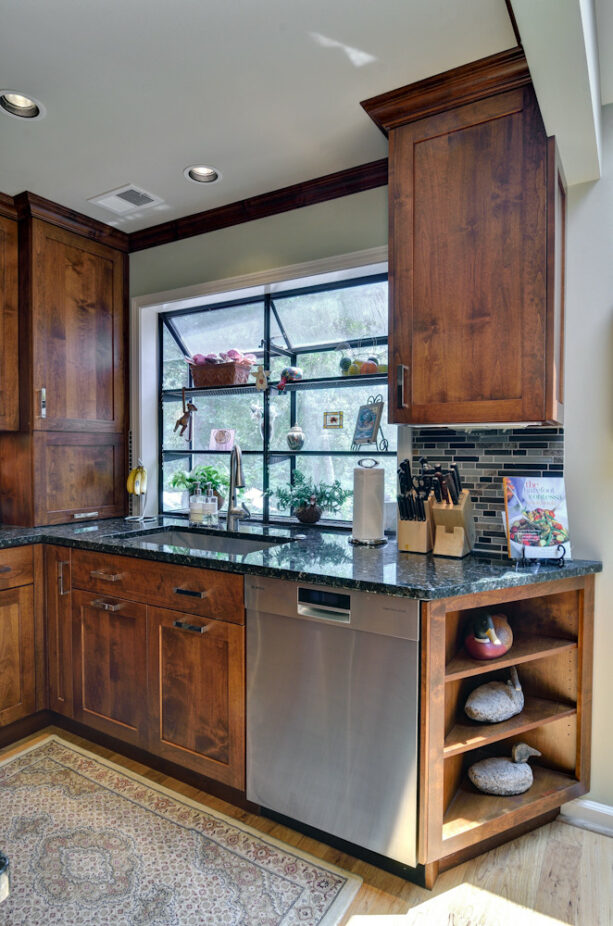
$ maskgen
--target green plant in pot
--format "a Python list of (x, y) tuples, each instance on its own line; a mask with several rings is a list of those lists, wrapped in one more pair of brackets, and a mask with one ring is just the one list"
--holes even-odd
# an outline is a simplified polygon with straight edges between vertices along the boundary
[(295, 470), (292, 484), (286, 487), (279, 487), (275, 492), (278, 508), (282, 510), (289, 508), (294, 515), (303, 523), (316, 523), (321, 517), (323, 510), (337, 512), (348, 497), (352, 496), (352, 491), (343, 489), (338, 479), (331, 484), (323, 483), (316, 483), (298, 470)]
[(191, 472), (181, 471), (174, 473), (171, 479), (171, 487), (186, 491), (189, 498), (195, 491), (196, 487), (200, 487), (204, 495), (207, 485), (210, 484), (214, 494), (218, 500), (218, 509), (222, 508), (225, 501), (225, 495), (229, 486), (229, 479), (225, 470), (211, 465), (201, 464), (193, 468)]

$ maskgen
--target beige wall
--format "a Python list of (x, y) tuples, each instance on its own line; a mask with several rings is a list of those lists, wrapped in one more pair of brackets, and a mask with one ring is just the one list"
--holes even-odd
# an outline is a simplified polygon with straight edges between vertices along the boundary
[(574, 558), (595, 558), (603, 561), (603, 573), (596, 578), (596, 602), (591, 799), (613, 806), (613, 551), (613, 111), (612, 104), (603, 110), (603, 153), (602, 176), (599, 181), (570, 188), (568, 196), (565, 450), (565, 472), (573, 553)]
[(136, 253), (130, 256), (131, 295), (136, 296), (167, 291), (208, 281), (218, 280), (362, 250), (387, 244), (387, 186), (340, 199), (296, 210)]

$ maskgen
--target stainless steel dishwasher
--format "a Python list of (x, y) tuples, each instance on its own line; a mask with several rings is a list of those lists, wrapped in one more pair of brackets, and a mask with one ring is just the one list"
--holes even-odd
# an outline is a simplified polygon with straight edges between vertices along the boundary
[(417, 814), (419, 634), (419, 603), (415, 600), (246, 575), (247, 633), (247, 797), (261, 806), (343, 840), (409, 866), (416, 866)]

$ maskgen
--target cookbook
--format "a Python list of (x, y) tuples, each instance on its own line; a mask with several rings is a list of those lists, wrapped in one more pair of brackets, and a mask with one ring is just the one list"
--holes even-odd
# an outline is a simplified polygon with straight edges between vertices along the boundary
[(503, 477), (505, 508), (503, 516), (510, 558), (521, 559), (524, 551), (527, 559), (539, 559), (560, 558), (563, 549), (565, 558), (571, 558), (571, 550), (564, 481), (562, 477)]

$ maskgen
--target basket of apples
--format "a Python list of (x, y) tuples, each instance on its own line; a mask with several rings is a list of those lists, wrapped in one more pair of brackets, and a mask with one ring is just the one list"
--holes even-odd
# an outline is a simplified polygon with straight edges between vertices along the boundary
[(253, 354), (243, 354), (234, 348), (226, 352), (204, 354), (195, 354), (190, 358), (186, 358), (192, 373), (193, 384), (195, 388), (238, 385), (246, 384), (249, 378), (250, 370), (256, 359)]

